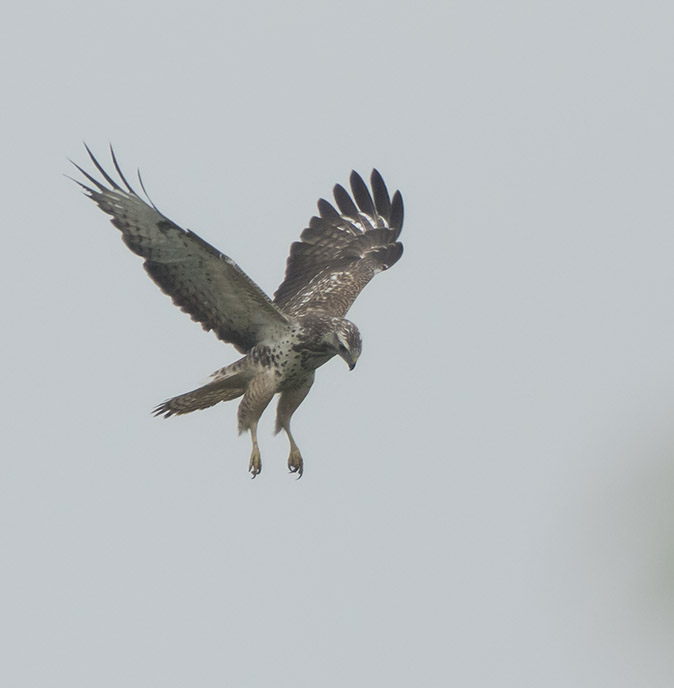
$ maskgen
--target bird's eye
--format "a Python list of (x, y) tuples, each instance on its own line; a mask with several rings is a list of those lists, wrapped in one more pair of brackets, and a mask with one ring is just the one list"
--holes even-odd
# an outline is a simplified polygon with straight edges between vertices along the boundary
[(342, 343), (340, 343), (339, 346), (339, 350), (342, 351), (347, 351), (347, 347)]

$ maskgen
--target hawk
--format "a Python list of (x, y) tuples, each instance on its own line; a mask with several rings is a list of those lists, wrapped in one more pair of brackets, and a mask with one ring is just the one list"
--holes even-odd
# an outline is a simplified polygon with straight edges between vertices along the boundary
[(121, 232), (124, 243), (144, 260), (144, 268), (160, 289), (172, 298), (174, 304), (223, 341), (232, 344), (244, 357), (212, 374), (209, 383), (159, 404), (153, 414), (168, 417), (211, 407), (217, 403), (243, 397), (238, 408), (239, 432), (249, 431), (253, 445), (248, 468), (253, 478), (262, 470), (256, 430), (261, 415), (274, 396), (279, 393), (275, 432), (285, 431), (291, 447), (287, 467), (300, 478), (303, 472), (303, 458), (290, 430), (291, 417), (310, 391), (317, 369), (337, 354), (353, 370), (361, 352), (361, 338), (357, 326), (344, 317), (361, 290), (375, 275), (397, 263), (404, 249), (398, 240), (403, 224), (403, 200), (398, 190), (391, 198), (380, 173), (375, 169), (370, 176), (371, 191), (355, 170), (350, 176), (351, 194), (339, 184), (334, 187), (335, 206), (323, 199), (318, 200), (319, 215), (312, 218), (290, 250), (284, 278), (271, 300), (234, 261), (189, 230), (183, 229), (161, 213), (148, 196), (139, 173), (138, 178), (145, 200), (127, 182), (111, 146), (110, 151), (117, 180), (105, 170), (85, 144), (88, 154), (101, 179), (73, 163), (88, 183), (75, 180)]

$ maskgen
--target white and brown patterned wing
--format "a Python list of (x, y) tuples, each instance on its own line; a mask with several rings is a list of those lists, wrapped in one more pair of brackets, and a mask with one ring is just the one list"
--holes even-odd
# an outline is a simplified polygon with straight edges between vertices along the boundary
[(263, 339), (270, 329), (288, 326), (288, 319), (260, 288), (243, 272), (233, 260), (219, 251), (192, 232), (181, 228), (140, 197), (127, 182), (111, 149), (112, 160), (122, 186), (106, 172), (87, 147), (90, 158), (108, 186), (76, 165), (92, 186), (77, 182), (105, 213), (110, 214), (112, 223), (122, 232), (122, 238), (131, 251), (145, 259), (144, 267), (156, 284), (171, 297), (175, 305), (199, 322), (205, 330), (214, 332), (219, 339), (232, 344), (243, 353)]
[(404, 213), (401, 194), (397, 190), (391, 199), (384, 181), (377, 170), (373, 170), (371, 177), (371, 191), (355, 170), (350, 177), (352, 196), (340, 185), (334, 186), (335, 207), (323, 199), (318, 202), (319, 217), (312, 217), (308, 227), (303, 231), (298, 242), (292, 244), (287, 264), (285, 279), (274, 295), (274, 303), (286, 313), (297, 316), (315, 308), (340, 317), (344, 316), (360, 292), (375, 274), (392, 266), (402, 256), (403, 246), (397, 240), (402, 229)]

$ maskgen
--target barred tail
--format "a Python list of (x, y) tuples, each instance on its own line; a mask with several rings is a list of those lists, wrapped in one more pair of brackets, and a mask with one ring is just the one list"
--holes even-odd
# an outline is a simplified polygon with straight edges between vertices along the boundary
[[(216, 380), (196, 389), (172, 398), (165, 401), (153, 409), (153, 416), (163, 416), (167, 418), (173, 415), (181, 415), (210, 407), (218, 403), (232, 400), (242, 396), (245, 392), (249, 377), (242, 365), (235, 373), (221, 379)], [(213, 375), (223, 374), (225, 369)]]

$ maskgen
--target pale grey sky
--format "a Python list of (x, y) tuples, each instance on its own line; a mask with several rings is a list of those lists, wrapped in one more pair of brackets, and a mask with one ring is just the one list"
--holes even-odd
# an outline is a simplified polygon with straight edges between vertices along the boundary
[[(2, 422), (0, 684), (13, 687), (331, 687), (349, 686), (669, 688), (674, 670), (674, 139), (674, 8), (663, 2), (358, 2), (158, 3), (137, 0), (104, 6), (91, 2), (27, 3), (4, 12), (2, 176), (5, 240)], [(153, 405), (198, 383), (237, 355), (189, 320), (152, 284), (105, 216), (68, 181), (66, 156), (85, 163), (84, 139), (102, 156), (112, 141), (126, 171), (140, 167), (149, 192), (162, 211), (232, 257), (270, 294), (282, 278), (288, 247), (335, 183), (376, 166), (406, 202), (403, 260), (368, 286), (350, 313), (365, 339), (363, 355), (353, 374), (339, 360), (326, 365), (294, 422), (307, 470), (301, 482), (286, 473), (286, 438), (272, 436), (273, 411), (265, 415), (260, 434), (264, 471), (254, 482), (247, 475), (249, 440), (237, 437), (235, 403), (166, 422), (150, 417)]]

